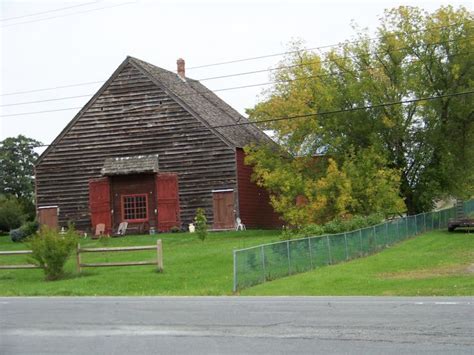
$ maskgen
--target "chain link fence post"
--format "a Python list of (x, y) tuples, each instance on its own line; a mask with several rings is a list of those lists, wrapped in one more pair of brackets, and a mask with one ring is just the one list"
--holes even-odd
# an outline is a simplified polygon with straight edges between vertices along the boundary
[(264, 247), (262, 244), (261, 251), (262, 264), (263, 274), (263, 280), (264, 282), (266, 281), (266, 277), (265, 260), (265, 256)]
[(289, 239), (287, 242), (287, 247), (288, 263), (288, 275), (291, 275), (291, 263), (290, 250)]
[(405, 217), (406, 226), (406, 230), (405, 234), (403, 238), (404, 240), (410, 233), (409, 234), (408, 223), (408, 213)]
[(373, 229), (373, 233), (375, 245), (375, 247), (374, 251), (378, 249), (378, 243), (377, 238), (375, 225), (371, 228)]
[(237, 290), (237, 257), (237, 253), (234, 249), (233, 254), (233, 271), (234, 275), (233, 279), (233, 292), (235, 293)]
[(310, 259), (310, 266), (312, 270), (314, 268), (313, 263), (313, 258), (311, 244), (311, 239), (312, 238), (308, 237), (308, 244)]
[(329, 264), (332, 264), (332, 260), (331, 249), (330, 245), (329, 236), (326, 236), (327, 244), (328, 248), (328, 252)]
[(415, 235), (418, 235), (418, 215), (415, 215)]
[(349, 260), (348, 250), (347, 241), (347, 234), (348, 233), (344, 232), (345, 248), (346, 260)]
[(362, 229), (359, 229), (359, 233), (360, 249), (360, 254), (363, 255), (363, 250), (362, 235)]

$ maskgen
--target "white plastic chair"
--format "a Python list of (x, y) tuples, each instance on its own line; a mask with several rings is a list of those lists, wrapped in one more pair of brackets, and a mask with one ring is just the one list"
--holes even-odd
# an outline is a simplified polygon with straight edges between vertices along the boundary
[(235, 230), (238, 231), (239, 229), (243, 231), (243, 230), (247, 230), (246, 229), (245, 225), (244, 225), (239, 217), (237, 217), (236, 220), (235, 226)]

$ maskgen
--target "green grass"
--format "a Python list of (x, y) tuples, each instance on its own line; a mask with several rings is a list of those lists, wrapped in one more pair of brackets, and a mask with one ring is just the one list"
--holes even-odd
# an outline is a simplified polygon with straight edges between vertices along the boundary
[[(231, 295), (233, 273), (232, 250), (279, 240), (279, 231), (247, 231), (239, 232), (211, 233), (204, 243), (193, 234), (164, 234), (157, 236), (129, 236), (122, 238), (94, 241), (89, 239), (81, 240), (81, 246), (89, 247), (151, 245), (159, 238), (163, 240), (165, 273), (157, 273), (153, 266), (94, 268), (85, 269), (80, 275), (75, 272), (75, 257), (68, 262), (66, 279), (47, 283), (41, 270), (0, 270), (0, 296), (105, 295)], [(241, 295), (437, 295), (474, 295), (474, 234), (438, 232), (432, 232), (396, 245), (372, 256), (318, 269), (313, 271), (269, 282), (241, 291)], [(83, 262), (96, 262), (142, 260), (153, 259), (156, 255), (151, 250), (127, 253), (106, 253), (83, 254)], [(20, 243), (12, 243), (6, 235), (0, 238), (0, 250), (13, 250), (26, 249), (27, 245)], [(0, 263), (24, 263), (27, 256), (1, 256)]]
[[(232, 293), (233, 275), (233, 250), (279, 240), (279, 231), (255, 231), (210, 233), (207, 240), (202, 242), (194, 235), (182, 233), (174, 234), (162, 234), (158, 236), (132, 236), (99, 240), (81, 239), (81, 247), (103, 247), (145, 245), (155, 244), (158, 238), (162, 239), (164, 252), (164, 272), (159, 274), (153, 266), (143, 266), (96, 268), (86, 268), (80, 275), (75, 272), (75, 255), (66, 264), (67, 278), (58, 281), (45, 282), (42, 270), (0, 270), (0, 295), (4, 296), (101, 295), (224, 295)], [(81, 254), (83, 262), (97, 262), (143, 260), (154, 260), (157, 252), (149, 251), (133, 252), (99, 253)], [(1, 236), (0, 241), (0, 250), (12, 250), (29, 249), (24, 243), (12, 243), (8, 236)], [(0, 264), (25, 263), (28, 256), (1, 256)]]
[(288, 277), (258, 285), (241, 291), (241, 295), (385, 295), (408, 296), (474, 295), (474, 234), (463, 233), (431, 232), (424, 235), (403, 242), (372, 256), (336, 265), (324, 267), (305, 273)]

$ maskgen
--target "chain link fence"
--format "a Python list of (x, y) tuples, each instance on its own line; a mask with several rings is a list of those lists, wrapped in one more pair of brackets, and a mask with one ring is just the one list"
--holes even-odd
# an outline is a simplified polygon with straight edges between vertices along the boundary
[[(449, 219), (456, 217), (456, 207), (433, 212), (429, 212), (397, 219), (373, 226), (357, 230), (337, 234), (303, 238), (271, 243), (249, 248), (234, 250), (234, 280), (233, 291), (290, 275), (307, 271), (322, 266), (334, 264), (345, 261), (366, 256), (377, 252), (393, 244), (427, 231), (447, 228)], [(474, 212), (474, 199), (464, 203), (464, 213), (467, 215)]]

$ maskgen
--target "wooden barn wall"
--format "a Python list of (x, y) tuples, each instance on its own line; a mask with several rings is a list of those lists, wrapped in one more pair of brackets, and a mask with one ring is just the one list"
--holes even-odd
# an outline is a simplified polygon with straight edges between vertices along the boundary
[(282, 222), (279, 217), (270, 204), (268, 192), (251, 181), (251, 177), (253, 170), (251, 166), (245, 164), (245, 152), (239, 148), (236, 151), (236, 157), (238, 177), (238, 189), (239, 211), (241, 220), (247, 227), (254, 228), (277, 228), (282, 226)]
[(146, 154), (159, 154), (159, 167), (162, 172), (178, 172), (181, 215), (181, 220), (184, 225), (191, 222), (198, 207), (205, 207), (209, 222), (213, 223), (212, 204), (212, 189), (236, 188), (235, 151), (195, 118), (133, 66), (128, 63), (106, 89), (36, 167), (37, 206), (58, 205), (60, 209), (59, 216), (59, 225), (64, 225), (69, 221), (74, 221), (79, 229), (90, 229), (90, 217), (88, 205), (88, 179), (99, 177), (105, 158)]

